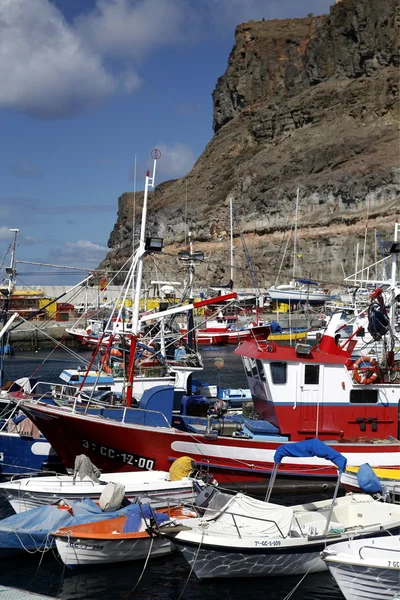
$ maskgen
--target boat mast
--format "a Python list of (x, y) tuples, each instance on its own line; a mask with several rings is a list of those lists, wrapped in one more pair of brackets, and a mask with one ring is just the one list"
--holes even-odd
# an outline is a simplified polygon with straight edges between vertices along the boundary
[[(11, 248), (11, 259), (10, 266), (5, 268), (8, 276), (7, 288), (3, 288), (2, 292), (5, 296), (3, 308), (3, 327), (7, 325), (9, 307), (10, 303), (11, 295), (14, 289), (16, 272), (15, 267), (15, 256), (17, 240), (19, 229), (9, 229), (14, 235), (14, 239)], [(3, 362), (5, 354), (5, 350), (8, 338), (8, 334), (3, 336), (2, 334), (0, 346), (0, 390), (3, 384)]]
[[(394, 328), (396, 313), (396, 303), (394, 298), (397, 279), (397, 253), (393, 251), (391, 259), (391, 281), (392, 299), (391, 303), (389, 316), (391, 325)], [(399, 223), (397, 222), (395, 223), (394, 238), (394, 245), (396, 245), (399, 240)]]
[[(132, 218), (132, 262), (134, 261), (135, 247), (135, 242), (136, 214), (136, 187), (137, 165), (137, 158), (135, 153), (134, 158), (134, 171), (133, 194)], [(132, 310), (133, 308), (135, 293), (135, 279), (133, 276), (132, 281)]]
[(296, 276), (297, 264), (297, 223), (298, 219), (299, 197), (299, 188), (297, 188), (296, 202), (295, 211), (295, 219), (294, 234), (293, 265), (293, 278), (294, 280)]
[(132, 323), (132, 333), (137, 336), (140, 328), (139, 323), (140, 301), (143, 266), (143, 262), (145, 254), (145, 235), (146, 231), (147, 209), (148, 193), (149, 187), (154, 188), (157, 160), (160, 158), (161, 154), (159, 150), (156, 149), (152, 151), (151, 155), (153, 159), (153, 173), (151, 178), (149, 170), (146, 173), (144, 195), (142, 212), (141, 227), (138, 252), (138, 259), (136, 276)]
[[(154, 149), (151, 154), (153, 161), (153, 173), (151, 178), (149, 171), (146, 172), (145, 185), (142, 212), (141, 227), (138, 251), (137, 256), (137, 266), (135, 286), (134, 300), (132, 308), (132, 330), (130, 350), (129, 365), (126, 398), (126, 404), (129, 408), (132, 404), (133, 392), (133, 383), (135, 363), (137, 339), (140, 331), (139, 314), (143, 266), (143, 262), (146, 250), (145, 237), (146, 230), (147, 210), (148, 193), (149, 187), (154, 188), (157, 161), (160, 157), (161, 153), (158, 149)], [(132, 272), (132, 277), (135, 275)]]
[(233, 281), (233, 199), (234, 198), (230, 197), (230, 280)]

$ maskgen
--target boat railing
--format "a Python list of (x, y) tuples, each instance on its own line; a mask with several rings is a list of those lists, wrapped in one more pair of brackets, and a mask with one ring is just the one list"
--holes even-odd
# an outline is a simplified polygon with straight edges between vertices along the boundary
[(17, 413), (22, 402), (22, 400), (21, 400), (16, 403), (8, 417), (6, 418), (0, 428), (0, 432), (2, 432), (7, 428), (8, 430), (9, 421), (13, 419), (13, 418)]
[[(62, 476), (56, 473), (55, 475), (52, 475), (57, 478), (57, 484), (61, 485), (60, 486), (60, 487), (67, 486), (75, 486), (76, 482), (74, 480), (71, 485), (71, 478), (66, 481), (61, 478)], [(99, 484), (94, 482), (91, 480), (81, 480), (77, 482), (85, 486), (86, 485), (90, 485), (94, 486)], [(26, 486), (32, 482), (35, 483), (35, 479), (38, 480), (37, 476), (34, 478), (30, 477), (28, 481), (26, 482)], [(105, 483), (103, 481), (104, 485), (105, 487)], [(48, 475), (47, 472), (46, 475)], [(102, 482), (99, 483), (102, 484)], [(56, 482), (51, 482), (54, 483)]]
[(246, 515), (235, 513), (226, 512), (223, 514), (231, 515), (238, 534), (239, 538), (242, 539), (242, 535), (241, 534), (237, 523), (235, 517), (238, 517), (247, 519), (251, 519), (256, 521), (260, 521), (266, 523), (270, 523), (274, 525), (282, 538), (286, 538), (285, 537), (283, 533), (278, 524), (274, 520), (270, 519), (263, 519), (263, 518)]
[(123, 417), (121, 422), (127, 423), (126, 415), (133, 411), (137, 414), (143, 415), (143, 421), (148, 414), (150, 421), (153, 421), (153, 426), (160, 426), (156, 421), (156, 419), (152, 420), (152, 415), (156, 415), (161, 418), (161, 420), (165, 422), (165, 426), (169, 428), (171, 427), (169, 422), (167, 418), (161, 411), (157, 411), (149, 409), (132, 408), (128, 407), (124, 407), (123, 412)]
[[(94, 401), (88, 401), (88, 402), (84, 409), (85, 414), (90, 414), (90, 405), (92, 402), (92, 410), (98, 410), (101, 417), (114, 421), (127, 424), (144, 425), (172, 428), (166, 416), (162, 412), (149, 409), (143, 409), (124, 406), (125, 407), (108, 406), (103, 404), (99, 404)], [(74, 396), (73, 401), (72, 412), (82, 413), (83, 408), (82, 405), (77, 407), (77, 403), (80, 399)], [(129, 419), (129, 416), (133, 416), (133, 419)]]
[[(363, 550), (367, 549), (371, 549), (375, 551), (383, 551), (387, 552), (388, 550), (387, 548), (376, 546), (369, 545), (367, 546), (362, 546), (359, 550), (359, 555), (360, 559), (365, 560), (361, 553), (362, 553)], [(400, 549), (392, 548), (390, 548), (390, 552), (396, 552), (400, 554)]]

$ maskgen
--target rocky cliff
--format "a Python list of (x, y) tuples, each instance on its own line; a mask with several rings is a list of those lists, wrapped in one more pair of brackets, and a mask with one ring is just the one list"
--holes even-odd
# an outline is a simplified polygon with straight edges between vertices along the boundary
[[(390, 238), (396, 213), (400, 214), (398, 112), (399, 90), (399, 40), (400, 10), (397, 0), (343, 0), (331, 7), (329, 15), (294, 20), (249, 22), (236, 27), (235, 41), (226, 72), (218, 81), (213, 95), (214, 109), (213, 125), (215, 134), (189, 174), (185, 178), (160, 184), (150, 196), (149, 233), (163, 237), (167, 254), (175, 255), (183, 246), (185, 238), (185, 214), (194, 237), (196, 250), (203, 250), (210, 259), (196, 271), (199, 282), (229, 280), (229, 198), (233, 198), (244, 236), (261, 287), (274, 283), (281, 265), (281, 283), (290, 275), (292, 244), (289, 237), (293, 226), (296, 190), (300, 190), (298, 229), (298, 274), (330, 283), (339, 282), (354, 269), (356, 243), (360, 240), (362, 249), (367, 231), (365, 264), (372, 263), (376, 254), (375, 229), (385, 238)], [(118, 200), (118, 219), (109, 239), (110, 251), (100, 268), (118, 269), (130, 254), (132, 230), (132, 194), (126, 192)], [(235, 285), (250, 288), (251, 283), (239, 230), (235, 225)], [(173, 256), (163, 255), (157, 278), (178, 277), (180, 265)]]

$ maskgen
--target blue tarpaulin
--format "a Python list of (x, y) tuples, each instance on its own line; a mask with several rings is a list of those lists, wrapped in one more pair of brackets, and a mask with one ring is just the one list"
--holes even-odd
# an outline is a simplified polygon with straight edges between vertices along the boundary
[(318, 286), (318, 283), (314, 281), (307, 279), (296, 279), (296, 281), (302, 284), (309, 285)]
[[(86, 499), (79, 501), (75, 501), (70, 504), (73, 515), (66, 509), (60, 508), (56, 505), (48, 505), (37, 507), (21, 513), (13, 515), (0, 521), (0, 553), (4, 554), (6, 550), (35, 550), (46, 547), (51, 547), (55, 541), (49, 535), (52, 531), (65, 527), (125, 516), (129, 519), (130, 515), (143, 515), (147, 518), (154, 516), (152, 508), (146, 504), (141, 505), (135, 504), (130, 504), (113, 512), (103, 512), (97, 504), (90, 499)], [(156, 522), (168, 520), (168, 516), (162, 513), (156, 513)]]
[(141, 506), (137, 504), (133, 504), (130, 510), (128, 515), (123, 529), (123, 533), (129, 533), (138, 531), (141, 524), (142, 518), (148, 520), (153, 519), (157, 524), (161, 524), (169, 519), (168, 515), (164, 513), (157, 513), (150, 505), (146, 504)]
[(282, 460), (285, 456), (292, 457), (306, 457), (315, 456), (329, 460), (337, 466), (342, 473), (346, 469), (347, 459), (341, 454), (316, 438), (299, 442), (286, 444), (279, 447), (275, 452), (274, 459), (275, 464), (280, 464)]
[(270, 325), (271, 333), (282, 333), (282, 328), (279, 323), (278, 323), (275, 321), (271, 321)]
[(375, 473), (372, 468), (368, 463), (363, 463), (359, 468), (357, 474), (357, 480), (360, 488), (365, 492), (370, 493), (368, 494), (382, 493), (382, 487), (379, 479)]

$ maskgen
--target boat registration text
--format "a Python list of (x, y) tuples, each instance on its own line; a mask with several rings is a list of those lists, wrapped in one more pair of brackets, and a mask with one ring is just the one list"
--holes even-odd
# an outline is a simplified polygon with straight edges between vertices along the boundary
[(120, 461), (124, 463), (143, 470), (154, 470), (155, 461), (150, 458), (120, 451), (120, 450), (96, 443), (86, 439), (82, 439), (82, 446), (83, 448), (99, 454), (104, 457)]

